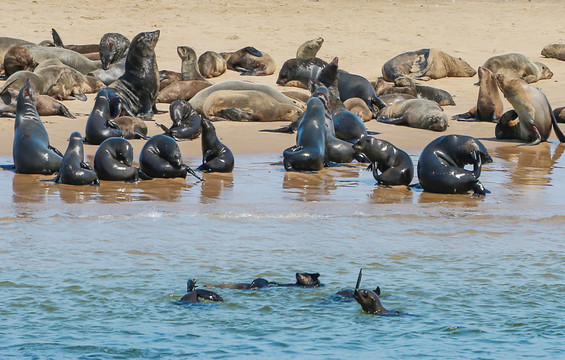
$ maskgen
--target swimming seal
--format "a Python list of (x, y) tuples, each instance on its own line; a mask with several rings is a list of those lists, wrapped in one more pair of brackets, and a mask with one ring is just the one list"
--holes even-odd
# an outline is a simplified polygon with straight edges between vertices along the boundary
[(380, 293), (380, 289), (378, 286), (377, 289), (378, 293), (370, 290), (364, 289), (359, 288), (362, 272), (362, 270), (360, 270), (356, 286), (354, 290), (353, 296), (360, 306), (361, 305), (362, 310), (370, 314), (385, 316), (398, 316), (403, 314), (399, 311), (393, 310), (387, 310), (382, 304), (379, 297)]
[[(469, 190), (473, 190), (473, 195), (478, 196), (486, 195), (487, 191), (478, 179), (481, 173), (482, 164), (490, 163), (492, 160), (485, 146), (477, 139), (469, 136), (461, 135), (445, 135), (434, 140), (425, 147), (420, 156), (417, 167), (417, 171), (420, 184), (425, 191), (436, 193), (455, 194), (467, 193)], [(473, 165), (473, 170), (469, 171), (464, 168), (468, 164)]]
[(195, 303), (201, 302), (198, 299), (203, 299), (213, 301), (223, 301), (223, 298), (219, 295), (209, 290), (197, 289), (196, 280), (194, 279), (189, 279), (187, 282), (187, 293), (182, 298), (178, 300), (178, 304)]
[(159, 127), (168, 135), (172, 137), (176, 140), (184, 140), (188, 139), (191, 140), (196, 138), (201, 134), (202, 130), (201, 123), (202, 125), (202, 119), (186, 100), (177, 100), (172, 103), (169, 108), (170, 117), (173, 123), (169, 129), (164, 125), (155, 123)]
[(122, 137), (123, 135), (119, 125), (111, 120), (110, 105), (110, 101), (107, 89), (101, 89), (97, 95), (93, 109), (90, 114), (86, 124), (85, 137), (86, 141), (90, 144), (97, 145), (101, 144), (105, 140), (111, 137)]
[(92, 167), (84, 161), (83, 136), (78, 132), (73, 132), (70, 137), (68, 146), (62, 160), (60, 169), (55, 179), (55, 182), (72, 185), (99, 185), (99, 179), (96, 173)]
[(363, 136), (353, 147), (353, 149), (364, 154), (369, 159), (370, 164), (367, 170), (371, 170), (375, 179), (379, 184), (388, 185), (409, 185), (412, 180), (414, 173), (414, 168), (413, 163), (409, 155), (404, 151), (396, 147), (392, 144), (384, 140), (377, 139), (370, 136)]
[(217, 77), (223, 74), (227, 70), (227, 66), (226, 61), (219, 53), (212, 51), (207, 51), (199, 56), (198, 61), (198, 67), (201, 74), (206, 78)]
[(139, 180), (139, 168), (132, 166), (133, 156), (133, 148), (130, 142), (122, 138), (108, 138), (102, 142), (95, 153), (94, 160), (94, 169), (100, 180), (123, 181), (133, 182)]
[(49, 139), (48, 134), (37, 112), (34, 102), (34, 96), (32, 86), (28, 80), (18, 94), (16, 117), (14, 125), (13, 156), (14, 164), (17, 172), (31, 174), (51, 174), (58, 171), (61, 166), (63, 154), (49, 144)]
[(307, 41), (301, 45), (298, 49), (296, 54), (296, 58), (302, 58), (306, 59), (315, 57), (320, 49), (324, 41), (323, 37), (318, 37), (318, 38)]
[(120, 102), (127, 115), (138, 117), (144, 120), (151, 120), (156, 110), (155, 105), (157, 95), (159, 88), (159, 74), (155, 54), (155, 47), (159, 38), (159, 29), (152, 32), (143, 32), (135, 36), (130, 45), (127, 56), (125, 66), (125, 73), (108, 87), (114, 90), (108, 94), (113, 98), (117, 98)]
[(322, 285), (318, 279), (320, 275), (319, 273), (296, 273), (295, 275), (296, 279), (296, 283), (286, 284), (280, 284), (276, 283), (276, 286), (283, 287), (291, 287), (295, 286), (302, 287), (318, 287)]
[(553, 44), (550, 44), (544, 47), (541, 52), (541, 55), (546, 57), (549, 58), (554, 58), (560, 60), (565, 60), (565, 44), (561, 43), (557, 43)]
[(234, 165), (234, 156), (230, 149), (219, 140), (216, 134), (215, 128), (211, 121), (206, 118), (202, 120), (202, 143), (203, 163), (196, 169), (206, 172), (219, 172), (228, 173), (233, 171)]
[[(553, 112), (545, 94), (539, 89), (527, 83), (521, 79), (510, 79), (501, 74), (497, 74), (496, 79), (498, 86), (506, 98), (515, 109), (504, 114), (495, 128), (495, 132), (497, 139), (519, 139), (529, 142), (528, 145), (535, 145), (547, 140), (551, 132), (552, 126), (560, 142), (565, 142), (565, 137), (558, 125)], [(519, 118), (518, 123), (512, 120)]]
[(510, 79), (520, 78), (528, 83), (536, 82), (539, 80), (552, 78), (553, 74), (547, 66), (540, 62), (533, 62), (524, 55), (519, 53), (510, 53), (508, 54), (494, 56), (486, 60), (482, 67), (489, 69), (494, 75), (501, 74)]
[(254, 48), (254, 47), (249, 46), (233, 52), (221, 52), (220, 54), (226, 61), (227, 69), (238, 71), (242, 75), (250, 75), (255, 76), (270, 75), (274, 73), (276, 69), (275, 63), (271, 56)]
[(303, 119), (298, 127), (296, 145), (286, 149), (283, 153), (284, 158), (283, 162), (286, 171), (316, 171), (320, 170), (324, 167), (327, 135), (325, 120), (325, 115), (326, 111), (324, 105), (320, 99), (316, 98), (312, 98), (307, 102), (307, 107)]
[(454, 115), (453, 119), (460, 121), (479, 121), (498, 122), (503, 113), (503, 104), (499, 92), (497, 82), (492, 72), (488, 68), (478, 67), (479, 83), (479, 92), (476, 106), (472, 108), (466, 113)]
[(263, 288), (270, 286), (272, 283), (263, 278), (258, 278), (249, 283), (227, 283), (215, 285), (205, 285), (205, 287), (212, 288), (220, 288), (241, 289), (245, 289), (247, 290)]
[(150, 138), (143, 147), (139, 156), (139, 161), (141, 170), (150, 177), (155, 178), (186, 178), (187, 172), (200, 180), (203, 180), (196, 175), (191, 168), (183, 163), (181, 153), (177, 142), (172, 138), (163, 134), (159, 134)]
[(385, 81), (394, 82), (397, 77), (405, 76), (422, 80), (437, 79), (447, 77), (473, 77), (477, 72), (466, 62), (460, 58), (453, 57), (437, 49), (426, 48), (414, 51), (406, 52), (398, 55), (387, 61), (382, 68), (382, 73)]
[(399, 125), (403, 125), (411, 127), (436, 131), (445, 131), (448, 126), (448, 119), (442, 108), (434, 101), (422, 99), (415, 99), (398, 102), (386, 107), (380, 111), (378, 116), (377, 121), (389, 124)]

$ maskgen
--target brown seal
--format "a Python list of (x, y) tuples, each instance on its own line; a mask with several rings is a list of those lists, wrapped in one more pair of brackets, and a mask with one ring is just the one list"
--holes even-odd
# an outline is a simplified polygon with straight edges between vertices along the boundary
[(373, 118), (373, 114), (363, 99), (354, 97), (344, 101), (344, 105), (346, 109), (353, 113), (363, 120), (363, 122), (367, 122)]
[[(47, 116), (58, 115), (73, 119), (75, 118), (64, 105), (50, 96), (36, 94), (33, 99), (38, 113), (41, 116)], [(12, 89), (5, 89), (3, 93), (0, 94), (0, 116), (2, 116), (16, 113), (17, 105), (17, 98), (19, 91)]]
[(266, 75), (270, 75), (274, 73), (276, 69), (276, 65), (271, 56), (254, 48), (254, 47), (249, 46), (233, 52), (223, 52), (219, 54), (226, 60), (227, 67), (228, 69), (238, 71), (242, 75), (251, 75), (255, 76)]
[(453, 57), (437, 49), (420, 49), (420, 50), (402, 53), (394, 57), (383, 65), (382, 72), (385, 81), (392, 81), (401, 76), (406, 76), (422, 80), (437, 79), (447, 77), (473, 77), (477, 72), (466, 62), (460, 58)]
[(311, 58), (316, 57), (316, 56), (322, 45), (324, 41), (323, 37), (318, 37), (318, 38), (307, 41), (301, 45), (298, 49), (296, 54), (296, 58)]
[(4, 68), (5, 76), (8, 77), (15, 73), (15, 72), (25, 70), (29, 71), (33, 71), (37, 65), (37, 63), (34, 59), (30, 51), (26, 48), (22, 46), (14, 46), (7, 51), (4, 57)]
[(195, 80), (189, 80), (187, 81), (176, 81), (171, 84), (160, 90), (157, 96), (157, 102), (162, 103), (171, 103), (177, 100), (189, 100), (200, 91), (212, 85), (209, 81)]
[(390, 93), (392, 94), (387, 94), (379, 96), (379, 99), (384, 102), (386, 106), (389, 106), (395, 103), (406, 100), (415, 99), (418, 97), (409, 94), (401, 93)]
[(497, 74), (496, 78), (498, 86), (506, 98), (514, 108), (503, 115), (496, 127), (495, 132), (497, 139), (517, 139), (528, 141), (528, 145), (535, 145), (547, 140), (553, 127), (556, 134), (560, 142), (565, 142), (565, 135), (561, 132), (546, 96), (541, 90), (527, 83), (524, 80), (515, 78), (508, 78), (501, 74)]
[(302, 110), (294, 105), (284, 104), (280, 103), (272, 97), (260, 91), (252, 90), (220, 90), (211, 94), (206, 100), (203, 107), (203, 113), (205, 117), (210, 118), (218, 117), (235, 121), (260, 121), (264, 122), (269, 121), (292, 121), (302, 114)]
[(442, 108), (434, 101), (423, 99), (414, 99), (412, 100), (407, 100), (395, 103), (382, 109), (377, 117), (377, 121), (397, 125), (404, 125), (416, 128), (426, 129), (436, 131), (445, 131), (448, 126), (448, 119)]
[(544, 47), (541, 52), (541, 55), (550, 58), (554, 58), (560, 60), (564, 60), (565, 62), (565, 44), (561, 43), (557, 43), (553, 44), (550, 44)]
[(12, 47), (16, 46), (29, 45), (33, 45), (33, 43), (22, 39), (13, 38), (9, 37), (0, 37), (0, 74), (4, 74), (4, 67), (3, 63), (5, 55)]
[(281, 93), (286, 96), (293, 99), (297, 100), (305, 104), (306, 104), (309, 99), (311, 95), (309, 94), (298, 91), (294, 91), (290, 90), (291, 91), (282, 91)]
[(143, 139), (147, 140), (149, 137), (147, 136), (148, 130), (147, 126), (144, 121), (138, 118), (129, 116), (121, 116), (113, 119), (112, 121), (119, 126), (122, 133), (123, 138), (128, 139)]
[(198, 61), (198, 67), (201, 74), (206, 78), (217, 77), (223, 74), (227, 70), (227, 66), (226, 61), (219, 53), (212, 51), (207, 51), (199, 56)]
[(503, 74), (507, 79), (518, 78), (522, 79), (528, 83), (532, 83), (542, 79), (550, 79), (553, 75), (549, 68), (544, 64), (540, 62), (533, 62), (524, 55), (517, 53), (510, 53), (508, 54), (494, 56), (488, 59), (482, 66), (490, 70), (494, 74)]
[(481, 67), (478, 68), (479, 80), (479, 91), (477, 105), (472, 108), (466, 113), (455, 115), (454, 114), (453, 119), (461, 121), (478, 121), (497, 122), (503, 114), (503, 104), (499, 92), (496, 80), (493, 73), (488, 69)]

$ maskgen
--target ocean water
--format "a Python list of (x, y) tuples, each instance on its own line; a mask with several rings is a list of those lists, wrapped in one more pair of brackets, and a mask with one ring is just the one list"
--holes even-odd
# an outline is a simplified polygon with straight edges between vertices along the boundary
[[(485, 165), (480, 179), (491, 193), (484, 197), (429, 194), (417, 189), (379, 187), (361, 164), (330, 167), (316, 174), (285, 173), (280, 153), (237, 156), (234, 174), (205, 174), (205, 183), (192, 178), (147, 181), (134, 184), (103, 182), (100, 187), (59, 185), (44, 180), (51, 178), (0, 171), (0, 359), (85, 359), (258, 358), (343, 359), (348, 357), (494, 359), (541, 358), (565, 358), (565, 240), (565, 177), (563, 145), (543, 144), (534, 147), (506, 146), (490, 150), (495, 162)], [(294, 282), (294, 272), (319, 272), (322, 288), (287, 287), (252, 290), (216, 289), (225, 302), (179, 305), (175, 303), (185, 292), (187, 278), (196, 278), (199, 285), (229, 282), (248, 282), (259, 276), (276, 282)], [(342, 301), (331, 295), (342, 289), (354, 287), (360, 267), (364, 272), (361, 288), (381, 288), (383, 306), (407, 313), (396, 318), (365, 314), (355, 301)], [(197, 165), (199, 158), (184, 158), (188, 164)], [(420, 153), (412, 152), (415, 164)]]

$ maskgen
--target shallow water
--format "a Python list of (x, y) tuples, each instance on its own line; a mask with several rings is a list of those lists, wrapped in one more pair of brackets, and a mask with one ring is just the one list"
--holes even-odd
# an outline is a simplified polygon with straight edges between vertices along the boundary
[[(377, 187), (371, 174), (360, 165), (332, 167), (315, 174), (285, 173), (280, 154), (245, 155), (236, 157), (236, 170), (230, 175), (206, 174), (203, 184), (193, 178), (142, 182), (134, 184), (103, 182), (100, 187), (62, 185), (42, 181), (51, 178), (0, 171), (0, 339), (0, 358), (49, 359), (155, 359), (193, 356), (199, 358), (342, 358), (354, 356), (409, 358), (561, 358), (565, 355), (564, 280), (565, 247), (562, 234), (565, 223), (564, 164), (563, 145), (545, 144), (533, 147), (501, 147), (490, 151), (495, 161), (484, 166), (481, 181), (492, 192), (485, 197), (428, 194), (416, 189)], [(259, 276), (278, 282), (294, 282), (294, 272), (321, 272), (322, 288), (273, 288), (249, 291), (217, 288), (226, 302), (181, 306), (174, 304), (185, 292), (187, 278), (197, 278), (199, 284), (250, 281)], [(363, 313), (355, 302), (336, 301), (331, 295), (354, 286), (360, 267), (364, 273), (362, 288), (381, 286), (383, 306), (410, 314), (402, 317), (380, 317)], [(197, 165), (198, 158), (185, 158), (189, 164)], [(415, 164), (419, 154), (411, 153)]]

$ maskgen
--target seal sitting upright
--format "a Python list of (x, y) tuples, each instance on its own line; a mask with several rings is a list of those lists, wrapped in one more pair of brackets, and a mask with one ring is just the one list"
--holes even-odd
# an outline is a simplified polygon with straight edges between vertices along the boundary
[(157, 178), (174, 178), (178, 177), (185, 178), (188, 172), (200, 180), (201, 180), (188, 165), (183, 164), (180, 150), (178, 145), (174, 139), (164, 134), (159, 134), (150, 138), (145, 144), (140, 153), (139, 160), (141, 170), (150, 177)]
[(159, 87), (159, 73), (155, 55), (155, 47), (159, 38), (159, 30), (151, 32), (143, 32), (135, 36), (130, 45), (127, 56), (125, 66), (125, 73), (116, 81), (110, 84), (108, 91), (111, 99), (117, 98), (122, 106), (127, 115), (138, 117), (144, 120), (151, 120), (155, 111), (155, 104)]
[(359, 289), (362, 274), (362, 270), (361, 268), (358, 278), (356, 286), (354, 290), (353, 296), (355, 300), (359, 303), (364, 311), (370, 314), (385, 316), (396, 316), (403, 315), (400, 311), (392, 310), (388, 310), (382, 305), (379, 297), (381, 288), (377, 287), (376, 292), (370, 290), (364, 289)]
[(29, 79), (19, 92), (14, 127), (13, 154), (13, 159), (16, 171), (20, 173), (37, 174), (51, 174), (58, 171), (61, 165), (62, 157), (62, 153), (50, 145), (48, 134), (40, 118), (34, 103), (34, 94)]
[[(469, 136), (461, 135), (445, 135), (434, 140), (426, 146), (422, 152), (418, 162), (417, 171), (420, 183), (424, 191), (436, 193), (459, 194), (473, 190), (474, 195), (486, 195), (487, 191), (479, 180), (482, 164), (490, 163), (492, 160), (485, 146), (477, 139)], [(473, 165), (473, 171), (466, 170), (464, 166), (468, 164)]]
[(216, 134), (215, 127), (209, 119), (202, 119), (202, 141), (203, 163), (198, 168), (198, 170), (209, 172), (223, 172), (228, 173), (233, 171), (234, 165), (234, 156), (230, 149), (219, 140)]
[(96, 173), (91, 166), (84, 161), (83, 137), (79, 132), (73, 132), (70, 137), (68, 147), (63, 157), (60, 169), (54, 182), (73, 185), (99, 185), (99, 179)]
[(139, 178), (139, 168), (132, 166), (133, 156), (133, 147), (126, 139), (120, 138), (108, 138), (101, 144), (95, 154), (94, 161), (94, 169), (101, 180), (124, 181), (137, 181)]

